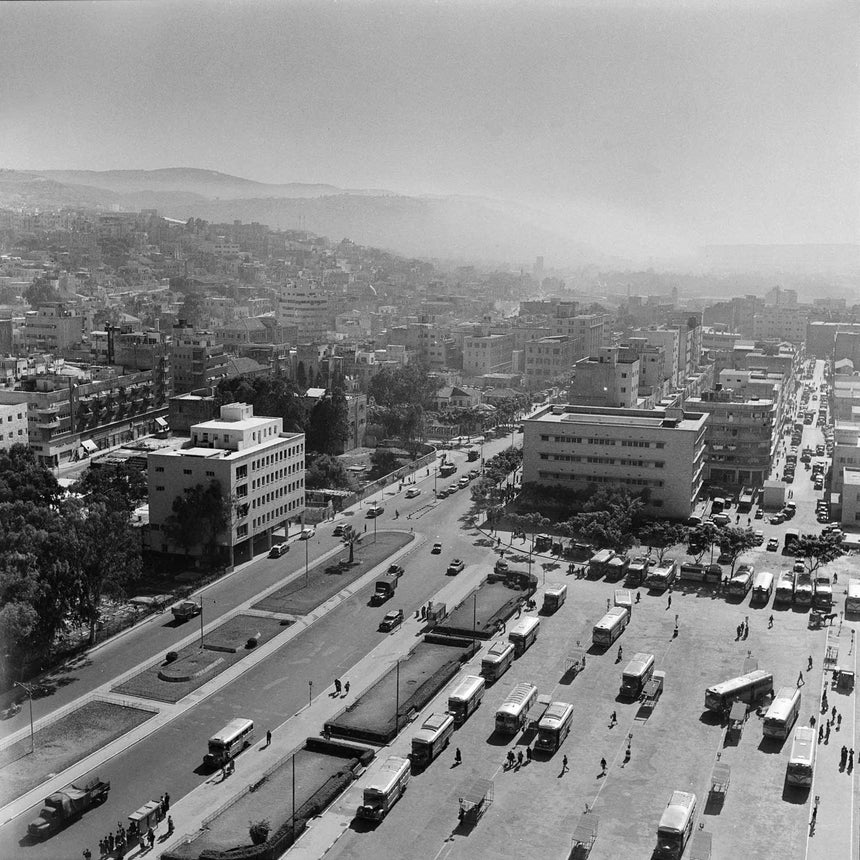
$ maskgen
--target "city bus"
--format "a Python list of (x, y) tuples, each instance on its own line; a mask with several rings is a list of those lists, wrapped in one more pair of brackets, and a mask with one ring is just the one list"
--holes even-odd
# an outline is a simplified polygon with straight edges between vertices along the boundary
[(679, 860), (683, 854), (686, 844), (692, 833), (696, 807), (696, 795), (690, 792), (674, 791), (667, 806), (662, 815), (657, 830), (657, 846), (652, 856), (664, 860)]
[(804, 787), (811, 787), (813, 779), (817, 743), (815, 730), (811, 727), (803, 726), (795, 729), (789, 761), (787, 766), (786, 781), (789, 785)]
[(447, 747), (454, 730), (454, 718), (449, 714), (430, 714), (413, 737), (411, 743), (411, 760), (416, 769), (421, 769), (427, 766)]
[(538, 723), (538, 734), (535, 744), (535, 748), (550, 753), (555, 752), (565, 740), (571, 729), (574, 709), (573, 705), (565, 702), (551, 702)]
[(651, 678), (654, 672), (655, 658), (653, 654), (641, 652), (635, 654), (623, 670), (619, 695), (625, 697), (633, 699), (638, 698), (646, 684)]
[(746, 674), (723, 682), (708, 688), (705, 697), (705, 708), (712, 711), (721, 712), (727, 711), (735, 701), (741, 701), (749, 704), (773, 692), (773, 678), (772, 674), (764, 670), (757, 669)]
[(809, 572), (798, 573), (795, 585), (794, 600), (797, 605), (806, 606), (811, 606), (814, 598), (814, 582)]
[(762, 571), (756, 574), (752, 589), (752, 600), (757, 602), (766, 604), (773, 589), (774, 578), (772, 573), (766, 571)]
[(796, 574), (793, 571), (783, 570), (780, 574), (775, 591), (774, 604), (792, 603), (794, 596)]
[(248, 719), (237, 718), (232, 720), (220, 731), (208, 740), (208, 751), (204, 758), (204, 764), (210, 767), (221, 767), (236, 756), (247, 746), (254, 742), (254, 722)]
[(376, 821), (381, 821), (405, 791), (411, 774), (411, 762), (407, 757), (391, 756), (386, 759), (377, 775), (363, 790), (363, 804), (358, 807), (357, 814), (358, 818)]
[(526, 724), (530, 710), (537, 703), (538, 695), (538, 690), (536, 686), (523, 682), (515, 686), (505, 701), (498, 709), (495, 716), (495, 730), (501, 733), (512, 734), (518, 731)]
[(624, 632), (629, 620), (629, 615), (626, 609), (619, 607), (612, 607), (594, 627), (592, 639), (593, 644), (604, 647), (608, 647)]
[(448, 702), (448, 713), (453, 716), (455, 725), (461, 726), (477, 708), (483, 699), (486, 683), (483, 677), (468, 674), (449, 695)]
[(765, 715), (763, 725), (763, 733), (765, 737), (780, 739), (787, 738), (799, 715), (801, 700), (801, 692), (799, 687), (792, 687), (786, 686), (779, 689)]
[(519, 657), (533, 644), (537, 637), (540, 626), (540, 619), (533, 616), (523, 617), (509, 632), (508, 639), (514, 646), (515, 652), (515, 657)]
[(860, 579), (856, 578), (851, 578), (848, 583), (847, 595), (845, 602), (845, 614), (860, 614)]
[(567, 594), (567, 585), (563, 584), (546, 589), (544, 596), (542, 610), (543, 614), (551, 614), (555, 612), (564, 604)]
[(513, 644), (507, 641), (498, 641), (491, 646), (482, 659), (481, 666), (481, 674), (489, 684), (494, 682), (504, 674), (513, 662), (515, 650)]

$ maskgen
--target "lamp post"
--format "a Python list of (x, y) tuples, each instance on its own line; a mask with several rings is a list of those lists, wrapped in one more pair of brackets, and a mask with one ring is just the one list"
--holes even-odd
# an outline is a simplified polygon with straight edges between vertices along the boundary
[(203, 649), (204, 645), (204, 606), (203, 595), (201, 594), (199, 598), (200, 602), (200, 648)]
[(398, 657), (396, 664), (396, 696), (395, 719), (395, 735), (397, 735), (399, 731), (399, 678), (400, 672), (399, 668), (400, 660)]
[(30, 751), (32, 755), (35, 751), (34, 734), (34, 728), (32, 704), (32, 687), (29, 685), (22, 682), (15, 682), (14, 685), (23, 688), (28, 696), (29, 706), (30, 728), (31, 749)]
[(306, 569), (305, 574), (305, 587), (307, 587), (309, 583), (309, 548), (308, 550), (309, 539), (305, 539), (305, 565)]
[(310, 680), (308, 681), (309, 687), (309, 707), (311, 706), (312, 700), (312, 694), (313, 682), (314, 681)]

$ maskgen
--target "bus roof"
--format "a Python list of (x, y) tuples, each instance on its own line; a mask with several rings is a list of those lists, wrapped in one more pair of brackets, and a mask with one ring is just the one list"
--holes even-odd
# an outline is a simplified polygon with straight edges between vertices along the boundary
[(860, 578), (851, 578), (848, 582), (848, 595), (852, 597), (860, 596)]
[(773, 581), (773, 574), (767, 571), (759, 571), (756, 575), (753, 585), (754, 589), (768, 589)]
[(627, 664), (623, 671), (622, 675), (638, 675), (645, 671), (649, 665), (654, 663), (655, 659), (654, 655), (648, 653), (640, 652), (633, 655), (632, 659)]
[(661, 817), (658, 830), (673, 832), (682, 832), (696, 803), (696, 797), (694, 793), (675, 791)]
[(615, 555), (611, 549), (601, 549), (592, 556), (589, 562), (598, 563), (605, 563)]
[(225, 743), (232, 739), (239, 734), (249, 729), (253, 729), (254, 724), (252, 720), (241, 718), (235, 718), (210, 739), (210, 741)]
[(453, 724), (453, 716), (446, 714), (433, 714), (426, 719), (419, 730), (413, 735), (413, 740), (429, 742), (435, 738), (445, 729), (448, 724)]
[(752, 683), (772, 677), (771, 673), (761, 669), (757, 669), (743, 675), (725, 681), (712, 686), (709, 690), (719, 695), (737, 687)]
[(499, 640), (490, 647), (485, 656), (484, 659), (490, 658), (492, 660), (499, 659), (505, 656), (514, 647), (512, 643), (506, 640)]
[(509, 632), (509, 638), (515, 636), (524, 636), (540, 625), (540, 619), (533, 616), (529, 616), (521, 619)]
[(449, 695), (449, 699), (468, 699), (478, 690), (484, 688), (486, 683), (484, 678), (476, 675), (466, 675), (453, 691)]
[(533, 695), (537, 695), (537, 689), (534, 685), (524, 682), (515, 686), (511, 691), (501, 707), (505, 707), (506, 705), (515, 707), (520, 705)]
[(795, 701), (800, 699), (800, 688), (786, 686), (779, 689), (776, 695), (770, 705), (765, 715), (765, 720), (772, 719), (786, 719), (791, 710), (794, 705)]
[(568, 713), (573, 708), (572, 704), (561, 701), (550, 702), (539, 722), (539, 727), (542, 726), (549, 728), (558, 726), (564, 720)]
[(796, 729), (793, 739), (790, 760), (798, 759), (811, 760), (814, 754), (816, 747), (816, 735), (814, 729), (804, 726)]
[(545, 594), (550, 594), (557, 595), (566, 592), (567, 588), (567, 584), (560, 584), (546, 589)]
[(384, 794), (389, 792), (405, 770), (411, 770), (411, 763), (408, 758), (397, 756), (390, 756), (385, 761), (377, 774), (368, 784), (365, 788), (365, 791), (374, 791)]
[(606, 628), (610, 627), (615, 623), (617, 619), (627, 615), (627, 609), (623, 607), (612, 607), (597, 623), (594, 627), (601, 627)]

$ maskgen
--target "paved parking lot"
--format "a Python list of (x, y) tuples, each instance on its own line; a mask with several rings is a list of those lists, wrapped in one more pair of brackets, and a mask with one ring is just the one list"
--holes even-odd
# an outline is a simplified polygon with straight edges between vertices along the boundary
[[(705, 687), (741, 673), (748, 658), (774, 674), (775, 687), (795, 684), (802, 670), (804, 685), (799, 726), (818, 713), (826, 632), (807, 630), (807, 614), (791, 610), (775, 613), (774, 628), (767, 628), (771, 608), (728, 603), (709, 590), (674, 591), (670, 609), (667, 596), (644, 595), (635, 607), (631, 624), (619, 641), (626, 659), (639, 650), (656, 654), (656, 667), (666, 672), (665, 693), (648, 721), (636, 719), (638, 705), (616, 700), (624, 662), (617, 663), (617, 645), (604, 654), (588, 653), (586, 669), (571, 681), (561, 682), (571, 656), (590, 644), (591, 627), (605, 610), (611, 584), (573, 579), (556, 570), (547, 576), (547, 586), (565, 580), (569, 587), (568, 601), (556, 615), (543, 619), (538, 640), (487, 693), (481, 706), (455, 734), (448, 750), (424, 773), (413, 778), (406, 794), (379, 827), (366, 833), (351, 829), (350, 821), (360, 801), (363, 778), (326, 815), (342, 818), (344, 832), (327, 857), (454, 857), (567, 856), (574, 827), (587, 803), (601, 820), (592, 858), (647, 857), (654, 848), (657, 823), (672, 790), (694, 791), (699, 799), (699, 822), (713, 834), (714, 857), (805, 857), (811, 794), (785, 791), (784, 778), (790, 744), (763, 743), (760, 717), (751, 714), (738, 745), (723, 746), (724, 729), (704, 708)], [(493, 712), (517, 681), (535, 682), (541, 694), (575, 704), (574, 728), (560, 750), (548, 760), (536, 760), (510, 772), (502, 768), (508, 749), (520, 750), (534, 738), (530, 732), (506, 743), (493, 734)], [(458, 827), (458, 799), (468, 784), (480, 777), (494, 780), (494, 802), (472, 831)], [(732, 768), (731, 786), (722, 809), (705, 811), (711, 770), (718, 757)], [(414, 724), (377, 759), (408, 752)], [(456, 680), (424, 712), (444, 710), (447, 693)], [(749, 637), (737, 641), (736, 627), (748, 616)], [(850, 796), (854, 779), (845, 777), (836, 791)], [(850, 823), (834, 823), (851, 845)], [(481, 655), (467, 665), (463, 672), (477, 672)], [(463, 765), (454, 766), (454, 750), (461, 748)], [(562, 756), (568, 756), (570, 771), (562, 773)], [(632, 758), (625, 766), (624, 755), (629, 740)], [(610, 729), (611, 712), (617, 712), (618, 724)], [(607, 774), (601, 775), (601, 757), (608, 761)], [(813, 671), (807, 671), (808, 656), (813, 657)], [(676, 614), (680, 632), (673, 636)]]

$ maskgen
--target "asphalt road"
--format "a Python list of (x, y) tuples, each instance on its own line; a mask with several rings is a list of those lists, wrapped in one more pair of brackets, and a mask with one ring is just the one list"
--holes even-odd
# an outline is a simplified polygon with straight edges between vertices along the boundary
[[(423, 537), (401, 561), (406, 571), (394, 599), (377, 608), (367, 605), (373, 586), (367, 586), (272, 655), (177, 719), (98, 769), (98, 776), (113, 783), (108, 801), (50, 840), (33, 846), (19, 844), (27, 822), (39, 812), (35, 806), (0, 830), (0, 857), (62, 858), (79, 856), (85, 845), (96, 851), (99, 839), (139, 806), (167, 791), (174, 802), (208, 778), (199, 769), (208, 738), (236, 715), (254, 719), (261, 735), (267, 727), (277, 727), (308, 702), (309, 680), (319, 695), (338, 677), (348, 678), (348, 669), (379, 643), (378, 621), (391, 608), (403, 608), (408, 615), (427, 602), (446, 581), (445, 572), (449, 559), (457, 555), (468, 564), (480, 561), (487, 551), (474, 545), (461, 520), (471, 506), (468, 488), (433, 506), (433, 477), (420, 482), (422, 495), (407, 501), (402, 492), (385, 498), (385, 514), (376, 520), (377, 528), (413, 526)], [(44, 701), (45, 711), (78, 696), (130, 668), (188, 634), (187, 624), (175, 629), (162, 617), (96, 653), (91, 663), (76, 673), (77, 679)], [(205, 598), (215, 600), (215, 612), (223, 613), (280, 579), (285, 564), (292, 571), (301, 553), (295, 543), (289, 554), (280, 560), (261, 559), (227, 580), (208, 589)], [(312, 543), (314, 556), (336, 546), (329, 524), (318, 529), (319, 540)], [(510, 444), (509, 438), (483, 446), (487, 457)], [(353, 518), (359, 527), (365, 522), (371, 535), (374, 525), (358, 510)], [(455, 478), (460, 478), (466, 465), (464, 454), (454, 453), (459, 468)], [(442, 556), (429, 554), (433, 541), (443, 542)], [(450, 485), (451, 477), (438, 485)]]

